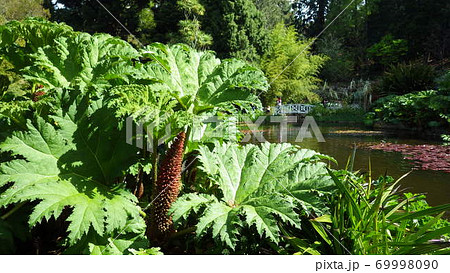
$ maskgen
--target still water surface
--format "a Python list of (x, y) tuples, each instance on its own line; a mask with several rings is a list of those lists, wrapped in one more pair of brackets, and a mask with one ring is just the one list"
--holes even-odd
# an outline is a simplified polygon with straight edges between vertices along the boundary
[[(355, 126), (351, 126), (319, 125), (326, 142), (319, 142), (314, 138), (306, 138), (301, 142), (297, 144), (305, 148), (312, 149), (335, 158), (339, 164), (336, 168), (345, 168), (346, 164), (355, 144), (359, 145), (373, 143), (379, 143), (383, 141), (392, 143), (417, 145), (424, 144), (439, 144), (441, 143), (425, 140), (415, 139), (410, 136), (406, 137), (387, 132), (373, 132), (363, 128)], [(446, 203), (450, 203), (450, 173), (427, 170), (414, 170), (410, 175), (406, 177), (400, 182), (403, 188), (415, 193), (424, 193), (428, 196), (427, 201), (432, 205), (438, 205)], [(386, 173), (397, 179), (412, 169), (413, 165), (399, 153), (395, 152), (387, 152), (358, 148), (356, 154), (354, 169), (363, 172), (368, 172), (369, 168), (369, 160), (371, 164), (373, 178)], [(261, 133), (267, 141), (274, 142), (279, 142), (281, 138), (279, 127), (275, 125), (273, 126), (265, 126)], [(294, 144), (300, 129), (300, 126), (289, 126), (286, 135), (287, 141)]]

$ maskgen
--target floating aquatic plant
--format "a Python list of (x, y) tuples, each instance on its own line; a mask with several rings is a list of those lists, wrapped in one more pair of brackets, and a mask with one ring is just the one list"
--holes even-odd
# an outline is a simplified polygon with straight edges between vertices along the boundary
[(413, 161), (416, 167), (423, 170), (431, 170), (442, 171), (450, 173), (450, 146), (432, 145), (411, 145), (405, 144), (383, 143), (374, 145), (368, 146), (369, 149), (376, 150), (380, 150), (388, 152), (399, 152), (403, 154), (406, 159)]

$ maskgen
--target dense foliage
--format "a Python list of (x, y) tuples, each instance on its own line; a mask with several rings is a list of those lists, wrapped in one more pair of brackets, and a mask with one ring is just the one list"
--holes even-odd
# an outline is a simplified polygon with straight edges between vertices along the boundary
[(28, 17), (40, 17), (47, 18), (50, 16), (49, 7), (49, 0), (5, 0), (0, 3), (0, 24), (13, 20), (22, 20)]
[(234, 57), (249, 61), (256, 61), (266, 52), (268, 45), (267, 33), (265, 29), (261, 14), (251, 0), (204, 0), (207, 17), (204, 23), (206, 31), (211, 34), (214, 40), (212, 49), (218, 53), (218, 56), (223, 58)]
[(240, 146), (236, 144), (225, 144), (217, 146), (211, 151), (206, 147), (200, 147), (200, 153), (201, 169), (212, 182), (218, 185), (218, 195), (212, 195), (195, 193), (185, 194), (174, 204), (172, 211), (175, 221), (186, 219), (191, 212), (197, 212), (204, 207), (206, 208), (199, 216), (196, 232), (198, 237), (204, 236), (207, 230), (211, 228), (213, 238), (234, 250), (239, 240), (237, 235), (254, 225), (259, 235), (275, 243), (280, 241), (280, 230), (277, 223), (279, 218), (283, 222), (300, 229), (300, 219), (296, 212), (296, 208), (303, 208), (308, 215), (312, 213), (321, 214), (328, 210), (322, 201), (323, 195), (330, 192), (331, 180), (327, 173), (324, 163), (319, 162), (320, 159), (330, 159), (311, 150), (300, 149), (289, 144), (272, 144), (264, 143), (260, 147), (252, 145)]
[(448, 71), (437, 80), (439, 88), (438, 89), (444, 93), (442, 94), (449, 94), (450, 90), (450, 71)]
[[(128, 31), (138, 34), (138, 30), (144, 34), (150, 30), (144, 28), (153, 27), (153, 15), (151, 9), (153, 1), (145, 0), (124, 0), (114, 1), (108, 0), (104, 1), (88, 0), (77, 1), (65, 0), (57, 0), (50, 3), (53, 19), (59, 21), (65, 22), (76, 30), (91, 33), (101, 32), (126, 38), (134, 39)], [(115, 17), (118, 21), (111, 17), (111, 13)], [(127, 29), (123, 29), (122, 25), (125, 25)]]
[(378, 96), (395, 95), (402, 95), (410, 92), (428, 90), (433, 88), (435, 84), (434, 81), (435, 75), (432, 67), (424, 64), (416, 63), (410, 63), (408, 64), (404, 64), (392, 65), (382, 76), (380, 85), (376, 88), (375, 92)]
[(284, 0), (253, 0), (257, 9), (261, 12), (264, 20), (265, 26), (268, 29), (272, 29), (279, 23), (284, 23), (288, 25), (292, 22), (291, 2)]
[(269, 91), (264, 97), (266, 104), (271, 105), (279, 95), (286, 103), (297, 102), (304, 102), (309, 103), (318, 102), (319, 98), (316, 94), (312, 92), (317, 86), (320, 81), (318, 77), (319, 70), (327, 58), (320, 55), (314, 55), (310, 54), (309, 47), (311, 40), (300, 40), (293, 27), (286, 27), (282, 24), (278, 24), (273, 30), (270, 36), (272, 45), (261, 61), (261, 65), (267, 76), (271, 84)]
[[(90, 33), (101, 32), (119, 36), (141, 46), (152, 42), (173, 43), (183, 42), (198, 49), (210, 48), (216, 51), (221, 58), (236, 57), (257, 62), (269, 46), (267, 35), (278, 23), (283, 23), (287, 26), (295, 25), (298, 34), (313, 38), (320, 34), (319, 40), (326, 36), (339, 37), (345, 55), (338, 55), (342, 61), (350, 66), (350, 77), (375, 76), (388, 65), (399, 61), (426, 60), (435, 63), (447, 62), (449, 39), (448, 31), (450, 6), (445, 2), (435, 0), (432, 4), (419, 1), (411, 3), (405, 0), (352, 1), (348, 0), (299, 0), (295, 1), (281, 0), (274, 1), (258, 0), (205, 1), (191, 0), (136, 0), (104, 1), (86, 0), (80, 1), (18, 0), (21, 4), (26, 3), (29, 10), (28, 15), (47, 16), (49, 12), (53, 21), (66, 22), (77, 30), (86, 31)], [(10, 19), (23, 19), (23, 9), (6, 1), (5, 6), (17, 12)], [(317, 48), (313, 47), (314, 52), (322, 52)], [(335, 65), (332, 61), (324, 66)], [(336, 81), (347, 80), (337, 77)], [(41, 10), (45, 10), (46, 15), (42, 14)]]
[(327, 27), (321, 38), (328, 35), (342, 39), (345, 51), (349, 56), (341, 56), (351, 62), (354, 70), (353, 77), (368, 76), (373, 77), (387, 65), (400, 61), (420, 59), (438, 63), (445, 60), (449, 55), (450, 36), (448, 36), (450, 7), (448, 3), (440, 1), (429, 3), (425, 1), (391, 0), (363, 1), (339, 0), (300, 0), (293, 1), (294, 21), (299, 32), (309, 37), (314, 37)]
[[(363, 176), (359, 176), (344, 172), (337, 175), (331, 175), (339, 190), (337, 195), (333, 195), (331, 201), (332, 237), (322, 231), (322, 239), (326, 241), (336, 254), (346, 254), (351, 253), (363, 255), (372, 254), (423, 254), (427, 253), (442, 254), (448, 253), (448, 243), (444, 240), (430, 241), (430, 237), (448, 236), (450, 229), (449, 222), (441, 219), (450, 205), (444, 205), (432, 208), (427, 205), (420, 196), (411, 194), (400, 195), (395, 188), (401, 179), (393, 182), (392, 178), (386, 177), (371, 181), (367, 184)], [(438, 215), (434, 217), (430, 215)]]
[[(61, 187), (59, 191), (61, 196), (48, 196), (50, 200), (45, 199), (39, 206), (44, 207), (42, 211), (35, 209), (37, 222), (44, 215), (50, 216), (54, 213), (58, 214), (66, 204), (58, 205), (61, 200), (70, 200), (70, 194), (80, 197), (84, 197), (71, 189), (62, 190), (66, 183), (62, 179), (70, 181), (75, 185), (87, 183), (82, 179), (89, 180), (94, 184), (110, 184), (121, 172), (121, 168), (127, 168), (127, 163), (133, 160), (133, 151), (130, 153), (120, 154), (121, 149), (120, 144), (121, 132), (110, 132), (103, 128), (100, 132), (98, 122), (108, 120), (107, 111), (103, 110), (100, 102), (92, 104), (92, 108), (96, 107), (100, 109), (92, 109), (82, 105), (75, 105), (69, 109), (61, 111), (61, 115), (51, 117), (58, 125), (58, 129), (53, 128), (41, 118), (37, 118), (35, 124), (30, 120), (26, 133), (15, 133), (2, 144), (2, 150), (9, 152), (13, 155), (21, 155), (25, 159), (18, 159), (2, 166), (2, 181), (16, 182), (15, 186), (3, 194), (5, 205), (11, 200), (35, 199), (40, 196), (38, 184), (42, 183), (42, 188), (51, 188), (53, 184)], [(72, 232), (87, 233), (84, 228), (75, 228)], [(78, 205), (84, 203), (74, 197), (74, 204)], [(105, 136), (110, 134), (115, 138), (109, 138), (109, 142), (105, 142)], [(104, 233), (99, 226), (93, 225), (100, 233)], [(110, 144), (115, 146), (114, 151), (107, 149)], [(89, 126), (89, 130), (78, 129), (83, 126)], [(37, 168), (37, 164), (41, 164), (47, 168)], [(78, 214), (78, 206), (75, 206), (74, 213)], [(79, 214), (89, 216), (90, 213), (83, 212)], [(24, 175), (23, 170), (27, 170), (28, 178)], [(74, 162), (84, 162), (82, 166)], [(98, 139), (103, 139), (102, 143), (98, 143)], [(78, 238), (79, 236), (74, 235), (69, 237)], [(107, 152), (114, 153), (114, 156), (106, 153)], [(91, 220), (86, 221), (88, 227)], [(25, 193), (31, 187), (32, 191)], [(68, 192), (67, 197), (62, 193)], [(84, 114), (82, 108), (87, 109)], [(21, 177), (15, 176), (22, 173)], [(52, 207), (50, 211), (45, 210)], [(24, 193), (26, 197), (21, 196)], [(62, 112), (66, 112), (63, 116)]]
[(310, 36), (316, 36), (321, 32), (325, 25), (326, 15), (329, 10), (330, 2), (332, 1), (326, 0), (303, 0), (301, 1), (293, 1), (292, 7), (294, 11), (295, 24), (298, 29), (303, 33), (307, 34)]
[(405, 56), (408, 50), (407, 41), (402, 39), (396, 39), (391, 35), (385, 35), (381, 40), (381, 41), (373, 45), (367, 49), (368, 54), (369, 52), (369, 56), (372, 60), (385, 66), (397, 63)]
[(334, 37), (333, 35), (326, 35), (317, 41), (316, 45), (318, 53), (328, 57), (328, 59), (325, 63), (320, 71), (320, 78), (326, 81), (333, 82), (344, 82), (348, 80), (352, 75), (354, 67), (354, 62), (353, 64), (351, 53), (346, 50), (343, 43), (342, 39)]
[(450, 97), (441, 91), (423, 91), (415, 93), (411, 93), (400, 96), (389, 96), (378, 101), (374, 108), (375, 114), (371, 115), (372, 117), (376, 117), (385, 122), (392, 123), (401, 123), (406, 126), (418, 128), (435, 127), (442, 126), (447, 129), (450, 124), (450, 118), (449, 114), (450, 104)]
[(316, 121), (331, 122), (337, 122), (335, 123), (344, 122), (361, 122), (364, 120), (365, 112), (363, 109), (358, 108), (344, 107), (336, 109), (328, 108), (318, 105), (310, 112), (310, 115), (314, 117)]
[[(106, 6), (128, 29), (113, 20), (103, 20), (109, 13), (96, 1), (44, 1), (54, 19), (67, 21), (69, 25), (33, 18), (0, 25), (0, 227), (0, 253), (113, 254), (152, 255), (164, 253), (189, 253), (412, 254), (448, 253), (449, 242), (435, 242), (442, 237), (448, 241), (448, 221), (441, 219), (448, 205), (431, 208), (419, 196), (396, 194), (396, 184), (386, 177), (373, 180), (354, 172), (332, 170), (333, 158), (290, 144), (238, 144), (236, 127), (221, 136), (210, 134), (221, 126), (201, 123), (215, 117), (225, 124), (245, 115), (256, 116), (262, 107), (261, 99), (270, 106), (278, 95), (286, 102), (319, 102), (320, 96), (367, 106), (370, 102), (370, 81), (353, 81), (340, 93), (324, 87), (317, 93), (321, 66), (331, 57), (330, 65), (323, 73), (332, 81), (342, 81), (365, 64), (367, 41), (351, 40), (367, 31), (364, 25), (376, 5), (354, 3), (341, 24), (330, 29), (334, 32), (315, 47), (312, 40), (300, 35), (293, 26), (287, 27), (289, 10), (285, 1), (232, 1), (104, 1)], [(387, 122), (400, 122), (407, 126), (449, 128), (448, 74), (439, 79), (437, 91), (423, 91), (434, 84), (433, 71), (427, 66), (410, 68), (399, 65), (386, 73), (385, 90), (390, 94), (403, 94), (378, 101), (371, 116)], [(305, 35), (317, 34), (347, 1), (302, 1), (304, 5), (295, 4), (296, 20), (302, 20)], [(406, 56), (403, 39), (410, 40), (394, 33), (394, 38), (374, 41), (374, 51), (383, 51), (372, 60), (381, 64), (394, 63), (416, 51), (414, 41)], [(314, 113), (318, 118), (361, 119), (363, 110), (358, 108), (331, 109), (317, 106)], [(147, 44), (137, 41), (129, 29)], [(218, 51), (200, 51), (209, 47)], [(71, 27), (89, 32), (76, 32)]]
[(14, 66), (10, 69), (18, 73), (22, 69), (31, 64), (33, 60), (32, 54), (36, 53), (39, 48), (46, 46), (51, 46), (55, 45), (56, 39), (63, 36), (66, 37), (70, 37), (75, 35), (71, 27), (70, 27), (65, 24), (55, 24), (42, 19), (34, 18), (30, 18), (20, 22), (16, 21), (12, 21), (0, 26), (0, 53), (2, 58), (10, 62)]
[[(184, 150), (182, 141), (181, 149), (175, 153), (167, 152), (165, 162), (173, 162), (173, 157), (178, 157), (178, 169), (158, 160), (159, 150), (148, 154), (140, 152), (125, 142), (125, 118), (133, 114), (137, 118), (150, 117), (154, 119), (141, 120), (148, 124), (159, 118), (153, 114), (167, 114), (168, 118), (153, 128), (152, 137), (162, 136), (166, 125), (170, 125), (175, 134), (189, 124), (189, 114), (214, 113), (219, 109), (230, 111), (249, 109), (254, 105), (258, 106), (259, 102), (254, 92), (264, 91), (268, 86), (262, 72), (241, 61), (231, 59), (222, 62), (211, 52), (199, 52), (184, 45), (167, 46), (160, 44), (151, 45), (142, 52), (135, 49), (125, 41), (103, 34), (92, 35), (73, 32), (65, 26), (38, 20), (30, 20), (23, 23), (13, 22), (2, 27), (2, 47), (13, 68), (26, 80), (39, 88), (40, 95), (17, 100), (8, 96), (2, 96), (2, 123), (11, 124), (2, 143), (1, 185), (3, 190), (1, 204), (5, 208), (17, 203), (17, 210), (29, 201), (36, 201), (28, 223), (32, 228), (42, 221), (61, 218), (69, 223), (67, 240), (59, 245), (69, 253), (106, 253), (129, 252), (128, 248), (136, 244), (145, 248), (148, 244), (147, 240), (141, 243), (146, 227), (140, 215), (145, 215), (129, 187), (136, 183), (135, 196), (143, 197), (143, 184), (171, 183), (172, 179), (180, 176)], [(2, 93), (9, 89), (9, 79), (3, 78)], [(149, 56), (152, 61), (142, 64), (135, 61)], [(16, 44), (22, 35), (30, 43)], [(99, 250), (93, 246), (94, 242), (100, 245), (111, 243), (115, 248), (106, 244)], [(164, 201), (165, 194), (153, 193)], [(150, 208), (161, 202), (156, 198)], [(27, 28), (39, 30), (28, 34)], [(121, 241), (121, 247), (115, 245), (116, 239)], [(164, 167), (157, 173), (159, 163)], [(151, 192), (151, 185), (147, 189), (147, 193)], [(121, 236), (127, 237), (127, 244)], [(12, 51), (17, 55), (6, 54)], [(172, 140), (172, 135), (165, 142)], [(174, 176), (168, 174), (175, 171)], [(159, 212), (165, 214), (167, 210)]]
[(5, 190), (2, 194), (0, 206), (6, 207), (11, 204), (37, 200), (42, 200), (34, 208), (28, 222), (31, 227), (45, 219), (58, 218), (66, 207), (72, 209), (66, 216), (69, 222), (67, 244), (72, 246), (91, 233), (102, 236), (117, 234), (128, 228), (129, 221), (133, 221), (136, 226), (130, 232), (136, 232), (144, 226), (143, 220), (139, 215), (139, 208), (136, 204), (137, 200), (124, 186), (120, 178), (136, 159), (137, 153), (123, 142), (124, 130), (117, 130), (115, 118), (110, 110), (106, 108), (101, 100), (89, 103), (85, 98), (72, 98), (60, 93), (61, 107), (55, 114), (46, 118), (35, 115), (32, 119), (27, 121), (27, 130), (15, 130), (1, 145), (1, 152), (10, 154), (14, 158), (0, 165), (0, 184)]
[(383, 38), (388, 32), (398, 39), (404, 39), (408, 41), (408, 56), (414, 58), (421, 56), (432, 56), (436, 58), (441, 59), (449, 56), (449, 50), (450, 36), (448, 35), (450, 7), (449, 3), (442, 1), (420, 1), (398, 0), (382, 0), (378, 1), (370, 1), (369, 4), (372, 5), (372, 13), (368, 16), (367, 21), (368, 25), (369, 41), (374, 42)]
[(200, 48), (204, 49), (210, 47), (213, 41), (211, 36), (203, 31), (202, 20), (205, 15), (205, 8), (203, 4), (197, 0), (183, 0), (179, 1), (162, 1), (154, 8), (155, 28), (152, 34), (155, 37), (149, 37), (149, 39), (156, 37), (158, 41), (176, 43), (183, 42), (195, 48)]

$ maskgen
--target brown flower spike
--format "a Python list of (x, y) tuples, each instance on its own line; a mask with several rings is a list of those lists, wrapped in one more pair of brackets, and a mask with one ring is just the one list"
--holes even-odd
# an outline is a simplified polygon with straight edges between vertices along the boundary
[(160, 165), (157, 177), (157, 181), (154, 185), (153, 196), (152, 198), (153, 202), (150, 218), (149, 237), (152, 241), (160, 242), (169, 234), (173, 231), (172, 217), (167, 214), (172, 204), (176, 199), (179, 193), (181, 185), (181, 177), (185, 138), (187, 134), (183, 131), (178, 134)]

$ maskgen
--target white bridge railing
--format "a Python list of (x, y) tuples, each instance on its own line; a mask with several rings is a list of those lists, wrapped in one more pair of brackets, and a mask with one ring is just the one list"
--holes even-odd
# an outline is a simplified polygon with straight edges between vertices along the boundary
[(315, 107), (314, 105), (302, 104), (285, 104), (287, 105), (276, 106), (274, 110), (274, 114), (276, 115), (289, 114), (307, 114)]

